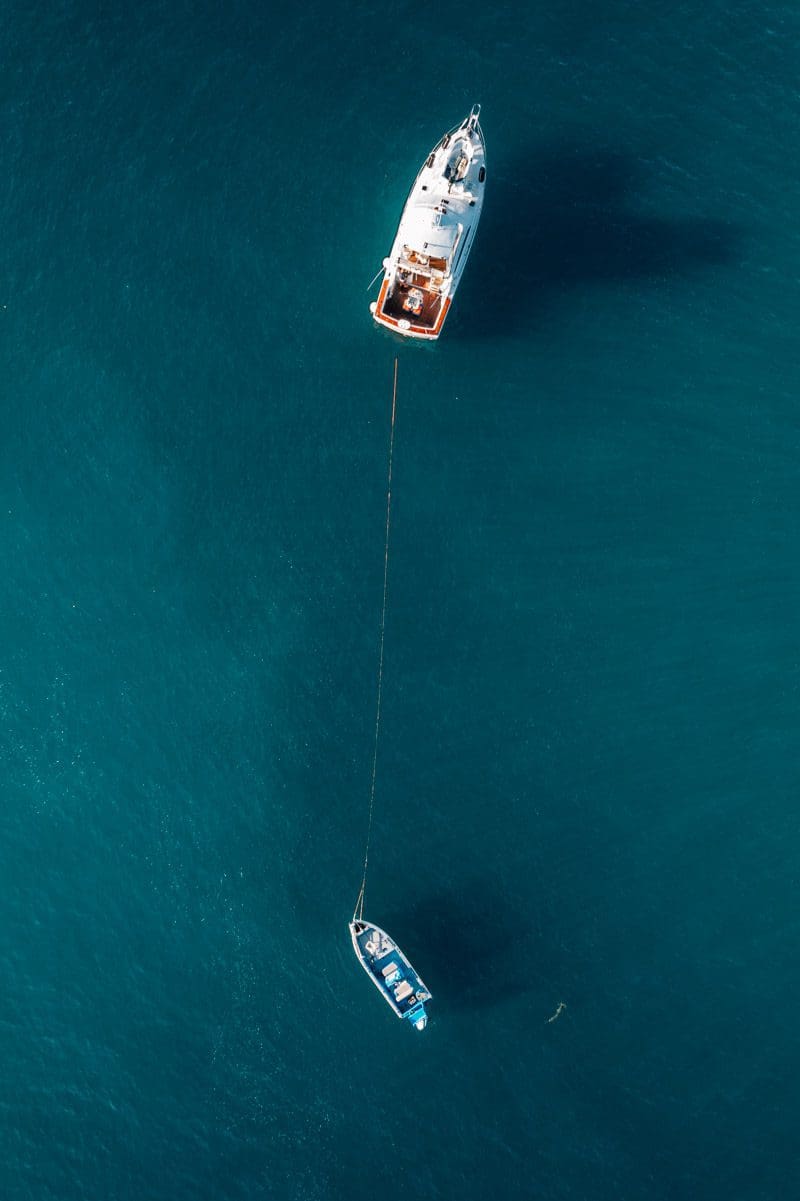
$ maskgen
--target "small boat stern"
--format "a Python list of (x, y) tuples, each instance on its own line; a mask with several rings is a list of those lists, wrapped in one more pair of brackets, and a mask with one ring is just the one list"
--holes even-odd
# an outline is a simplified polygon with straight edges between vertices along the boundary
[(405, 1016), (419, 1032), (424, 1030), (427, 1024), (428, 1019), (424, 1004), (420, 1002), (412, 1009), (407, 1012)]

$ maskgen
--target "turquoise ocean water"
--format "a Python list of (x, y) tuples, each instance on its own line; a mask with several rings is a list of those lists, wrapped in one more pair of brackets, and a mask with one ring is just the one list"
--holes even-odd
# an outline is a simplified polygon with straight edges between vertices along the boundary
[[(7, 5), (0, 35), (0, 373), (3, 415), (0, 466), (0, 752), (0, 1194), (9, 1201), (358, 1201), (380, 1197), (565, 1201), (768, 1201), (797, 1195), (800, 618), (798, 14), (796, 4), (320, 5), (276, 9), (254, 4)], [(424, 154), (477, 101), (482, 102), (489, 171), (482, 228), (442, 340), (434, 349), (399, 345), (371, 325), (366, 287), (389, 247), (406, 191)], [(436, 996), (423, 1037), (395, 1021), (355, 964), (346, 929), (360, 878), (372, 749), (392, 362), (400, 358), (382, 744), (367, 913), (401, 940)]]

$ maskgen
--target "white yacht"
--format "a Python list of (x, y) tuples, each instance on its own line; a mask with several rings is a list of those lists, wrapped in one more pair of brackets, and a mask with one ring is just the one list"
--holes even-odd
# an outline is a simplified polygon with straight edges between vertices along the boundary
[(406, 202), (390, 255), (383, 261), (384, 273), (378, 299), (369, 306), (376, 322), (405, 336), (422, 339), (436, 339), (440, 334), (469, 254), (481, 214), (486, 173), (484, 138), (479, 122), (480, 105), (475, 105), (467, 118), (443, 137), (430, 153), (417, 176)]

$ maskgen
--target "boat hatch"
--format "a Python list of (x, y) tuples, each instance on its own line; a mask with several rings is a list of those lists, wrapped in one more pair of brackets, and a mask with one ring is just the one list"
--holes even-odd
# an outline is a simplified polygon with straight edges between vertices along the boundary
[(450, 157), (444, 171), (444, 178), (451, 183), (459, 182), (463, 181), (466, 176), (469, 165), (470, 159), (469, 155), (465, 152), (465, 144), (461, 140), (457, 145), (455, 151)]

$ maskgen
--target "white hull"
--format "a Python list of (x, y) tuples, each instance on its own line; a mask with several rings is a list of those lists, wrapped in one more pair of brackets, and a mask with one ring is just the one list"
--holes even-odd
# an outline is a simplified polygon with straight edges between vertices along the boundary
[(422, 167), (408, 196), (390, 254), (384, 261), (384, 274), (378, 298), (370, 307), (376, 322), (406, 337), (434, 340), (439, 336), (464, 270), (481, 214), (486, 173), (484, 140), (479, 121), (480, 106), (475, 106), (469, 116), (443, 138), (431, 152)]

